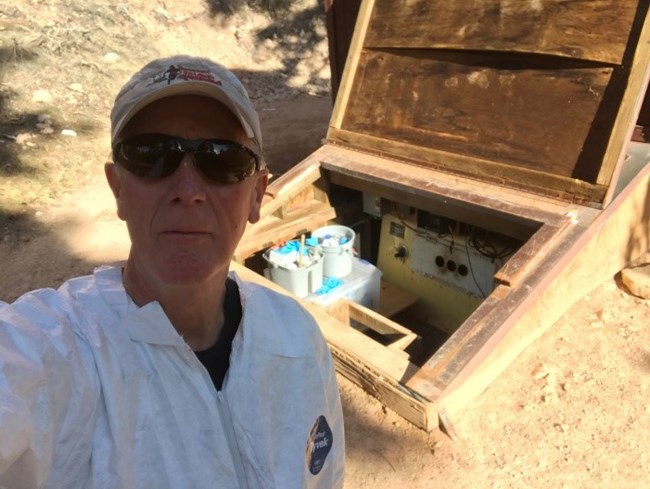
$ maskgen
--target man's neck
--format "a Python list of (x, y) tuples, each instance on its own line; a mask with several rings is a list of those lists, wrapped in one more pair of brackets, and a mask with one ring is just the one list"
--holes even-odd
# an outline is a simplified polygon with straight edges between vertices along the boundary
[(207, 349), (215, 343), (223, 326), (224, 318), (225, 283), (227, 276), (227, 272), (222, 276), (216, 276), (207, 281), (198, 284), (182, 285), (168, 285), (145, 280), (131, 271), (128, 265), (123, 272), (123, 283), (127, 292), (139, 307), (153, 301), (159, 302), (170, 321), (177, 331), (191, 348), (196, 351)]

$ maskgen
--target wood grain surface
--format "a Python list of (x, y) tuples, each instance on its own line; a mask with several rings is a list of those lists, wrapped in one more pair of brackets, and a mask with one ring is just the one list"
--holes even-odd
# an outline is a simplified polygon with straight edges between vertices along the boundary
[(550, 69), (543, 62), (513, 57), (495, 57), (466, 53), (460, 54), (402, 51), (365, 51), (360, 59), (356, 78), (341, 129), (427, 148), (499, 162), (565, 177), (582, 176), (584, 181), (595, 181), (604, 148), (589, 144), (589, 159), (583, 155), (587, 138), (607, 141), (618, 103), (609, 96), (606, 105), (602, 103), (614, 70), (608, 67), (576, 67), (568, 63), (558, 68)]
[(516, 51), (568, 57), (614, 64), (623, 64), (631, 26), (637, 15), (646, 15), (643, 11), (648, 9), (646, 0), (455, 0), (376, 0), (370, 27), (365, 43), (366, 47), (433, 48), (510, 51)]

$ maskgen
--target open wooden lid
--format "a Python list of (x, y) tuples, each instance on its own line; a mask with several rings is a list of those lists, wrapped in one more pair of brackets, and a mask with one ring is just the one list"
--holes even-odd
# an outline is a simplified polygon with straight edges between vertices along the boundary
[(328, 132), (328, 142), (417, 164), (583, 204), (603, 206), (609, 202), (648, 82), (650, 58), (648, 0), (439, 0), (363, 0)]

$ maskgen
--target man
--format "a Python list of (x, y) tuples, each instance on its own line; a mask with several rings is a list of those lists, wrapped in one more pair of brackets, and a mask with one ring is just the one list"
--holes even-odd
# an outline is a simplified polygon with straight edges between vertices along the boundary
[[(267, 181), (258, 116), (238, 79), (222, 66), (205, 59), (181, 56), (153, 61), (136, 74), (119, 92), (111, 115), (113, 160), (104, 169), (117, 203), (117, 215), (126, 222), (132, 243), (126, 264), (98, 268), (92, 276), (72, 279), (56, 290), (44, 289), (26, 294), (12, 304), (0, 304), (0, 487), (25, 488), (316, 488), (342, 488), (344, 447), (342, 412), (330, 353), (313, 319), (295, 301), (228, 274), (229, 262), (248, 222), (257, 222)], [(176, 77), (167, 77), (169, 65), (177, 67)]]

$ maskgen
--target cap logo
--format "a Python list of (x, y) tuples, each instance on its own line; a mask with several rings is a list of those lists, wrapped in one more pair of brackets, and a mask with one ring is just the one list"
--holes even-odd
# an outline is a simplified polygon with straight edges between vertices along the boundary
[(158, 73), (152, 76), (152, 81), (148, 86), (166, 81), (167, 85), (168, 85), (176, 81), (198, 81), (210, 83), (218, 86), (222, 86), (222, 81), (215, 78), (211, 72), (207, 70), (197, 70), (177, 65), (172, 64), (166, 71)]

